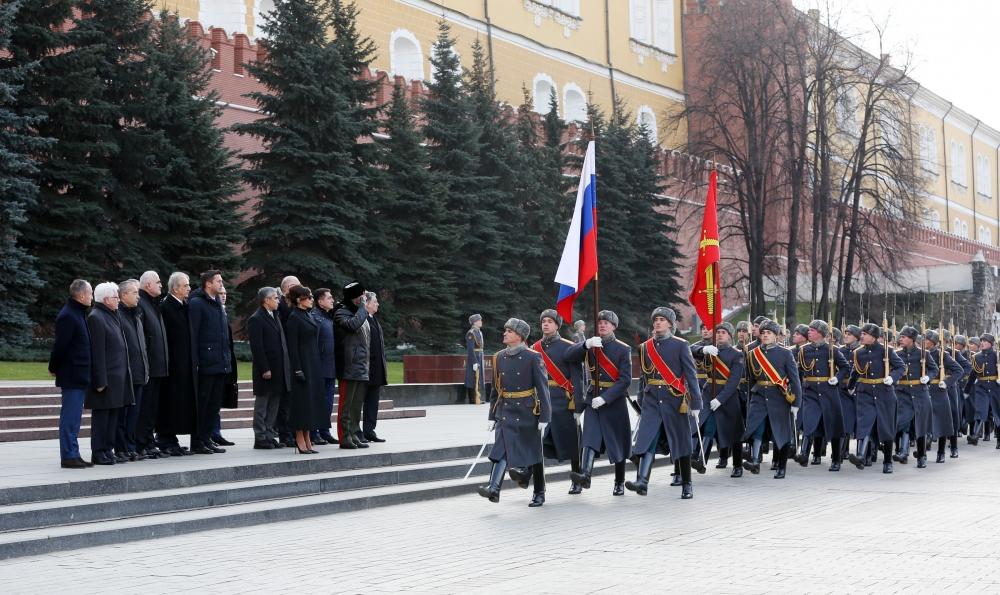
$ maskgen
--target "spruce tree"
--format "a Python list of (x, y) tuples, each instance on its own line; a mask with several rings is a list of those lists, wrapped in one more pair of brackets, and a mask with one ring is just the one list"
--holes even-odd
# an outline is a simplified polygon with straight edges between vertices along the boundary
[[(29, 155), (38, 151), (47, 144), (47, 139), (39, 139), (31, 130), (40, 123), (39, 119), (18, 114), (15, 110), (15, 97), (28, 77), (32, 76), (37, 64), (15, 64), (11, 60), (0, 58), (0, 196), (4, 197), (0, 204), (0, 350), (29, 345), (32, 333), (32, 323), (26, 308), (34, 301), (37, 289), (42, 286), (34, 267), (34, 260), (26, 251), (20, 242), (27, 207), (33, 205), (38, 188), (33, 177), (38, 171)], [(9, 56), (10, 35), (15, 14), (21, 8), (22, 2), (18, 1), (0, 4), (0, 56)]]
[(459, 251), (457, 227), (449, 216), (440, 177), (428, 171), (428, 155), (422, 144), (423, 139), (416, 127), (415, 118), (402, 85), (396, 85), (384, 125), (387, 138), (379, 141), (384, 149), (386, 172), (386, 190), (380, 202), (385, 212), (383, 233), (395, 242), (390, 248), (387, 273), (395, 282), (392, 299), (396, 317), (394, 321), (395, 334), (400, 340), (439, 351), (456, 342), (452, 330), (457, 317), (455, 279), (448, 265)]
[(243, 177), (261, 196), (247, 234), (246, 267), (255, 272), (242, 284), (254, 293), (260, 285), (275, 284), (283, 275), (294, 274), (308, 287), (335, 287), (345, 281), (362, 264), (367, 205), (352, 203), (344, 197), (356, 197), (369, 182), (358, 173), (354, 160), (359, 125), (350, 118), (351, 102), (343, 87), (350, 74), (334, 42), (327, 38), (327, 29), (332, 26), (332, 6), (327, 0), (293, 0), (277, 3), (274, 11), (263, 16), (267, 51), (266, 60), (248, 66), (249, 73), (260, 81), (266, 90), (247, 94), (262, 109), (262, 119), (232, 127), (240, 134), (256, 137), (263, 145), (263, 150), (243, 155), (248, 165)]

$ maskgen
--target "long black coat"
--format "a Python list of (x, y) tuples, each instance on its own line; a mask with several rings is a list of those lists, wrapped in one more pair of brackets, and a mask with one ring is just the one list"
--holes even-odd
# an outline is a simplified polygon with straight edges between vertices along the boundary
[[(628, 391), (632, 380), (631, 359), (631, 348), (626, 344), (617, 340), (612, 334), (604, 343), (602, 349), (620, 373), (616, 381), (602, 368), (598, 370), (596, 353), (592, 355), (583, 342), (568, 347), (565, 354), (566, 361), (580, 363), (585, 361), (591, 380), (585, 395), (584, 425), (581, 446), (593, 449), (599, 453), (607, 452), (609, 462), (614, 463), (624, 461), (629, 455), (631, 448), (631, 422), (628, 411)], [(595, 379), (603, 383), (599, 396), (606, 402), (602, 407), (594, 409), (591, 402), (597, 396), (597, 388), (594, 384)]]
[[(696, 364), (687, 341), (673, 335), (663, 338), (653, 338), (651, 346), (647, 341), (639, 345), (642, 389), (640, 393), (642, 412), (636, 433), (633, 455), (640, 456), (654, 449), (661, 436), (666, 438), (672, 459), (676, 460), (692, 454), (694, 450), (692, 435), (695, 431), (693, 418), (689, 411), (702, 411), (702, 398)], [(683, 394), (668, 386), (654, 383), (664, 380), (649, 354), (647, 349), (655, 349), (671, 372), (684, 381), (685, 389)], [(682, 412), (681, 407), (686, 401), (687, 411)]]
[[(279, 316), (270, 314), (261, 307), (250, 316), (247, 322), (247, 328), (252, 357), (252, 373), (253, 391), (255, 395), (266, 396), (280, 395), (291, 390), (290, 366), (284, 331)], [(266, 371), (271, 373), (271, 379), (264, 379), (263, 375)]]
[[(330, 418), (326, 415), (325, 394), (325, 381), (319, 354), (319, 347), (318, 343), (319, 329), (317, 322), (303, 309), (297, 307), (288, 317), (286, 333), (290, 364), (292, 372), (292, 381), (290, 407), (290, 427), (295, 430), (327, 429), (331, 427)], [(298, 370), (302, 372), (301, 376), (297, 375)]]
[[(745, 355), (742, 351), (731, 346), (719, 347), (719, 359), (730, 369), (730, 375), (724, 382), (719, 371), (712, 369), (708, 383), (702, 395), (704, 407), (700, 415), (705, 422), (711, 416), (715, 417), (717, 431), (716, 436), (721, 448), (727, 448), (738, 444), (744, 431), (744, 418), (741, 401), (741, 386), (745, 388), (746, 362)], [(711, 410), (712, 388), (715, 384), (715, 398), (722, 404), (715, 411)], [(702, 358), (701, 350), (691, 350), (696, 361)]]
[(324, 378), (329, 379), (336, 379), (336, 336), (335, 327), (332, 316), (332, 309), (329, 313), (319, 308), (313, 308), (310, 313), (313, 318), (317, 323), (319, 328), (319, 335), (318, 340), (320, 357)]
[(96, 304), (87, 317), (91, 346), (91, 384), (85, 397), (84, 407), (88, 409), (112, 409), (132, 405), (134, 401), (127, 346), (118, 312), (110, 310), (102, 304)]
[(551, 420), (542, 439), (545, 457), (561, 460), (570, 460), (579, 454), (579, 443), (577, 425), (573, 414), (584, 410), (584, 390), (581, 364), (568, 362), (565, 357), (566, 350), (574, 343), (555, 335), (541, 339), (532, 346), (532, 350), (546, 355), (559, 370), (565, 379), (569, 381), (571, 389), (570, 394), (550, 377), (548, 381), (549, 392), (552, 409)]
[[(846, 434), (839, 384), (847, 385), (850, 374), (850, 366), (843, 354), (837, 347), (824, 343), (817, 344), (807, 343), (799, 348), (796, 358), (802, 381), (803, 399), (799, 415), (805, 436), (814, 436), (821, 435), (829, 439), (840, 438)], [(832, 386), (828, 384), (826, 378), (835, 377), (839, 381), (837, 385)], [(830, 365), (831, 352), (833, 356), (833, 370)]]
[[(791, 351), (776, 345), (767, 346), (761, 345), (750, 352), (749, 361), (750, 378), (754, 383), (751, 388), (750, 399), (748, 406), (746, 428), (742, 440), (750, 439), (761, 425), (766, 421), (771, 430), (775, 445), (780, 449), (792, 443), (795, 431), (792, 420), (790, 407), (799, 407), (802, 401), (802, 389), (797, 365)], [(787, 394), (783, 387), (769, 385), (770, 380), (754, 356), (759, 352), (763, 354), (781, 378), (788, 380)], [(788, 393), (793, 397), (790, 404), (786, 397)]]
[(385, 349), (383, 332), (380, 323), (375, 315), (370, 315), (368, 319), (370, 326), (369, 359), (370, 363), (369, 368), (369, 386), (383, 386), (387, 385), (387, 363)]
[(170, 435), (177, 434), (189, 434), (195, 431), (196, 425), (197, 397), (192, 346), (187, 304), (181, 302), (171, 295), (167, 295), (161, 303), (161, 310), (168, 347), (169, 375), (161, 391), (157, 427), (158, 432)]
[(142, 313), (138, 306), (130, 309), (123, 304), (119, 306), (119, 319), (122, 325), (129, 356), (129, 364), (133, 385), (147, 385), (149, 377), (149, 369)]
[[(885, 349), (883, 345), (876, 343), (871, 345), (863, 345), (854, 350), (852, 357), (853, 364), (850, 382), (851, 387), (855, 389), (856, 427), (856, 437), (860, 438), (869, 437), (874, 427), (880, 442), (893, 440), (896, 433), (896, 407), (897, 399), (894, 387), (904, 373), (904, 364), (894, 350), (889, 349), (889, 370), (885, 370)], [(894, 386), (884, 385), (881, 380), (888, 375), (894, 379)]]
[[(505, 458), (510, 466), (523, 467), (542, 462), (542, 446), (538, 423), (549, 423), (551, 419), (551, 409), (545, 369), (540, 354), (522, 346), (503, 349), (494, 356), (494, 378), (489, 419), (495, 422), (494, 444), (488, 457), (493, 463)], [(526, 397), (513, 397), (508, 395), (531, 390), (534, 395)], [(536, 402), (538, 411), (535, 415)]]
[(87, 307), (75, 300), (70, 298), (57, 316), (55, 323), (55, 338), (49, 361), (48, 370), (56, 376), (56, 386), (67, 389), (84, 389), (89, 386), (91, 378), (90, 338), (87, 322)]
[(140, 296), (139, 307), (142, 313), (143, 330), (145, 334), (150, 378), (162, 378), (168, 376), (168, 348), (163, 319), (160, 308), (159, 300), (152, 298), (146, 291), (139, 289)]
[[(938, 370), (937, 362), (931, 358), (929, 353), (913, 346), (910, 350), (898, 348), (897, 353), (904, 365), (904, 373), (896, 387), (897, 405), (896, 428), (898, 432), (908, 433), (912, 424), (914, 438), (928, 435), (931, 431), (932, 411), (928, 386), (920, 383), (920, 376), (924, 372), (931, 377), (937, 376)], [(925, 363), (925, 368), (921, 370), (921, 358)]]
[(226, 314), (218, 298), (211, 298), (202, 289), (192, 291), (188, 304), (188, 310), (196, 375), (225, 375), (232, 372), (231, 331)]

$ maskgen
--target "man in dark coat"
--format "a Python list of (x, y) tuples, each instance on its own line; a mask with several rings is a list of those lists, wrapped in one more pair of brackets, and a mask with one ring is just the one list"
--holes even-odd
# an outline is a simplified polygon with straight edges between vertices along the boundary
[(930, 396), (932, 411), (931, 433), (938, 441), (936, 463), (945, 463), (945, 444), (950, 439), (957, 447), (957, 426), (954, 422), (954, 418), (952, 410), (952, 387), (960, 383), (964, 375), (964, 369), (940, 343), (941, 338), (938, 332), (929, 329), (924, 336), (924, 346), (930, 358), (938, 364), (938, 374), (931, 378), (928, 388)]
[(799, 346), (796, 359), (802, 381), (803, 401), (799, 416), (802, 421), (803, 437), (800, 451), (794, 459), (803, 467), (808, 466), (808, 455), (810, 440), (821, 436), (830, 441), (832, 449), (832, 461), (829, 471), (839, 472), (842, 461), (842, 441), (845, 434), (844, 420), (839, 387), (841, 383), (847, 384), (851, 368), (840, 350), (829, 342), (830, 329), (828, 323), (821, 320), (813, 320), (806, 329), (807, 343)]
[(61, 390), (61, 400), (59, 432), (61, 468), (88, 468), (93, 464), (83, 460), (79, 451), (78, 438), (86, 393), (91, 379), (91, 361), (90, 338), (86, 317), (94, 295), (91, 286), (86, 280), (76, 279), (70, 284), (68, 300), (56, 317), (54, 341), (48, 365), (49, 372), (56, 377), (55, 383)]
[(277, 439), (275, 425), (281, 400), (287, 398), (290, 391), (290, 369), (286, 339), (282, 324), (277, 312), (279, 302), (282, 298), (274, 287), (263, 287), (258, 291), (257, 298), (259, 308), (248, 318), (247, 329), (252, 357), (252, 378), (254, 398), (254, 409), (253, 428), (255, 436), (254, 449), (272, 449), (281, 446)]
[(194, 454), (189, 450), (179, 445), (178, 434), (192, 434), (192, 446), (196, 429), (197, 407), (197, 390), (190, 328), (188, 299), (190, 292), (189, 275), (176, 271), (168, 278), (168, 295), (161, 301), (161, 310), (168, 347), (168, 377), (162, 390), (158, 412), (157, 431), (159, 448), (174, 456)]
[[(841, 463), (846, 458), (849, 451), (849, 443), (856, 435), (856, 425), (857, 421), (854, 390), (850, 390), (849, 382), (840, 382), (839, 389), (845, 428), (845, 437), (842, 444), (842, 450)], [(844, 328), (842, 336), (844, 344), (839, 348), (848, 364), (848, 380), (853, 360), (853, 351), (860, 347), (861, 329), (855, 325), (850, 325)]]
[(590, 380), (585, 399), (586, 407), (582, 420), (583, 425), (580, 473), (571, 473), (571, 479), (586, 489), (590, 488), (594, 461), (597, 454), (607, 452), (608, 460), (616, 467), (612, 495), (624, 495), (625, 461), (631, 451), (631, 424), (627, 402), (632, 377), (631, 366), (631, 347), (617, 339), (614, 332), (619, 322), (617, 314), (609, 310), (602, 310), (598, 315), (597, 331), (599, 336), (592, 337), (567, 349), (565, 357), (571, 363), (586, 363), (589, 370)]
[(967, 431), (967, 421), (965, 417), (966, 395), (965, 388), (972, 371), (966, 337), (962, 335), (955, 335), (951, 351), (954, 359), (963, 368), (963, 374), (957, 383), (948, 385), (951, 395), (953, 422), (956, 434), (950, 445), (949, 458), (958, 458), (958, 435)]
[(488, 431), (495, 432), (494, 443), (489, 455), (493, 465), (489, 484), (478, 489), (479, 494), (493, 502), (498, 502), (501, 485), (505, 470), (509, 470), (511, 478), (522, 488), (527, 488), (530, 479), (534, 484), (534, 493), (528, 507), (541, 507), (545, 500), (545, 483), (541, 444), (541, 439), (551, 418), (551, 409), (545, 368), (540, 354), (527, 348), (524, 342), (530, 334), (530, 327), (524, 320), (512, 318), (506, 322), (503, 337), (504, 349), (496, 353), (493, 360), (493, 379)]
[(139, 307), (141, 311), (149, 370), (149, 379), (144, 388), (135, 429), (136, 452), (151, 458), (170, 457), (169, 453), (159, 450), (155, 444), (154, 434), (160, 395), (168, 374), (168, 347), (162, 314), (160, 310), (160, 300), (162, 293), (162, 284), (156, 271), (145, 271), (139, 279)]
[(465, 383), (468, 404), (475, 403), (485, 397), (484, 341), (482, 331), (483, 320), (481, 314), (472, 314), (468, 319), (470, 327), (465, 335), (466, 350)]
[(932, 411), (928, 387), (931, 377), (937, 376), (938, 364), (929, 357), (929, 353), (917, 346), (918, 330), (911, 326), (905, 326), (900, 330), (898, 342), (901, 348), (896, 351), (904, 366), (904, 372), (896, 387), (897, 405), (896, 435), (899, 440), (899, 450), (893, 457), (894, 461), (904, 464), (908, 462), (911, 440), (916, 441), (917, 451), (917, 468), (926, 468), (926, 440), (931, 431)]
[[(326, 407), (325, 419), (328, 423), (332, 417), (334, 397), (336, 389), (336, 335), (334, 322), (332, 317), (335, 305), (335, 300), (330, 288), (319, 288), (314, 293), (316, 305), (310, 313), (319, 326), (319, 353), (324, 381), (324, 395)], [(312, 443), (320, 445), (340, 443), (331, 434), (329, 426), (325, 425), (322, 429), (314, 429), (312, 433)]]
[(374, 308), (374, 303), (369, 303), (363, 286), (355, 280), (344, 287), (344, 301), (333, 311), (338, 344), (337, 353), (337, 371), (339, 383), (338, 422), (338, 437), (341, 449), (367, 448), (368, 444), (357, 439), (357, 434), (360, 429), (360, 421), (369, 378), (371, 325), (368, 319)]
[[(584, 408), (582, 376), (582, 366), (578, 363), (571, 363), (566, 360), (566, 350), (574, 344), (558, 335), (563, 319), (554, 309), (546, 309), (540, 315), (542, 338), (531, 346), (541, 356), (547, 373), (549, 394), (552, 407), (551, 421), (542, 440), (545, 457), (561, 460), (570, 460), (572, 472), (580, 472), (579, 451), (578, 420)], [(569, 494), (580, 494), (583, 490), (577, 482), (571, 482)]]
[(979, 336), (980, 350), (971, 359), (972, 373), (968, 381), (967, 390), (975, 399), (975, 412), (974, 425), (969, 435), (968, 440), (970, 444), (977, 445), (983, 434), (984, 425), (988, 417), (991, 406), (995, 415), (1000, 413), (1000, 379), (998, 379), (998, 357), (995, 347), (995, 339), (992, 334), (984, 333)]
[(702, 458), (707, 461), (711, 438), (709, 432), (714, 424), (714, 435), (719, 444), (720, 464), (716, 468), (726, 468), (721, 462), (725, 452), (732, 451), (734, 467), (730, 477), (739, 478), (743, 475), (741, 440), (744, 430), (744, 420), (741, 390), (741, 386), (745, 386), (745, 355), (741, 350), (733, 347), (733, 325), (723, 322), (716, 327), (716, 346), (708, 345), (691, 354), (696, 358), (707, 356), (711, 358), (711, 368), (708, 381), (708, 387), (702, 395), (703, 400), (710, 400), (709, 407), (711, 411), (705, 424), (706, 430), (702, 435), (705, 442), (705, 453)]
[[(668, 307), (658, 307), (652, 311), (653, 336), (640, 345), (641, 385), (641, 406), (643, 413), (640, 418), (632, 454), (639, 459), (636, 482), (626, 482), (625, 487), (641, 495), (646, 495), (657, 446), (664, 437), (670, 447), (670, 456), (678, 465), (683, 500), (693, 498), (691, 467), (692, 454), (700, 448), (692, 443), (692, 424), (697, 424), (702, 407), (702, 396), (694, 359), (687, 341), (673, 335), (673, 327), (676, 322), (676, 313)], [(709, 353), (702, 361), (710, 367), (714, 363)]]
[(228, 319), (218, 298), (223, 282), (221, 274), (218, 270), (209, 270), (201, 274), (201, 288), (192, 293), (189, 303), (189, 317), (191, 328), (191, 336), (198, 391), (198, 410), (195, 434), (192, 438), (192, 451), (198, 454), (224, 453), (225, 449), (215, 445), (211, 439), (225, 392), (226, 377), (232, 372)]
[(135, 433), (145, 386), (148, 382), (149, 368), (142, 315), (139, 305), (139, 281), (134, 279), (130, 279), (119, 285), (120, 306), (119, 311), (128, 350), (129, 364), (134, 400), (134, 404), (124, 407), (120, 412), (115, 442), (116, 457), (119, 462), (143, 460), (146, 456), (137, 452)]
[(106, 282), (98, 285), (94, 290), (95, 306), (88, 315), (87, 320), (91, 343), (92, 375), (84, 406), (91, 410), (91, 446), (93, 463), (100, 465), (113, 465), (117, 462), (113, 452), (117, 424), (121, 409), (134, 403), (127, 345), (118, 310), (119, 306), (118, 288), (116, 284)]
[[(857, 446), (856, 453), (850, 454), (848, 458), (859, 470), (864, 469), (869, 447), (874, 435), (881, 446), (884, 457), (883, 473), (892, 473), (892, 460), (893, 441), (896, 430), (896, 396), (893, 386), (903, 374), (904, 364), (894, 350), (889, 349), (886, 356), (886, 347), (878, 342), (883, 330), (875, 324), (867, 323), (861, 329), (861, 346), (854, 350), (850, 386), (855, 392)], [(888, 356), (889, 368), (884, 365)]]
[(370, 293), (368, 298), (372, 309), (368, 318), (370, 326), (369, 357), (369, 378), (363, 404), (363, 420), (361, 432), (355, 435), (360, 442), (385, 442), (385, 439), (378, 436), (375, 431), (379, 410), (379, 405), (382, 387), (387, 385), (387, 364), (383, 331), (376, 315), (379, 307), (379, 303), (376, 294)]

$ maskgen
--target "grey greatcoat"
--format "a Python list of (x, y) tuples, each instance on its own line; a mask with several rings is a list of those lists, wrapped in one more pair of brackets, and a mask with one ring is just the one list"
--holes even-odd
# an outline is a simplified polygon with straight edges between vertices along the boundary
[[(938, 375), (938, 365), (927, 352), (915, 347), (908, 349), (900, 349), (896, 352), (903, 363), (904, 372), (897, 386), (896, 394), (897, 398), (897, 409), (896, 432), (908, 433), (913, 428), (913, 438), (917, 438), (931, 434), (931, 403), (927, 385), (921, 384), (919, 380), (923, 372), (932, 378)], [(926, 367), (922, 369), (921, 361), (922, 357)]]
[[(893, 440), (896, 434), (896, 396), (893, 386), (883, 385), (883, 379), (886, 375), (885, 364), (885, 348), (879, 343), (871, 345), (863, 345), (854, 350), (852, 361), (853, 365), (850, 383), (855, 392), (856, 422), (856, 437), (861, 438), (868, 437), (873, 429), (877, 429), (878, 442)], [(889, 350), (889, 374), (896, 383), (903, 374), (903, 364), (894, 350)]]
[(974, 355), (971, 360), (972, 371), (968, 383), (968, 392), (970, 392), (970, 399), (975, 398), (975, 422), (986, 421), (991, 405), (995, 417), (1000, 417), (1000, 386), (997, 382), (998, 374), (998, 356), (994, 347), (986, 350), (982, 350)]
[(485, 379), (484, 354), (483, 350), (484, 342), (483, 335), (480, 329), (470, 328), (465, 334), (466, 352), (465, 387), (471, 389), (476, 387), (476, 373), (474, 369), (474, 363), (479, 365), (478, 379), (480, 396), (485, 398)]
[[(641, 383), (643, 387), (640, 395), (642, 412), (636, 434), (632, 456), (641, 456), (648, 452), (654, 452), (661, 436), (665, 437), (670, 449), (671, 459), (675, 461), (694, 452), (692, 437), (694, 419), (690, 411), (702, 411), (702, 396), (694, 359), (688, 342), (670, 334), (661, 338), (654, 337), (640, 345)], [(682, 379), (685, 390), (681, 391), (666, 385), (663, 377), (654, 364), (649, 351), (654, 348), (671, 372), (677, 379)], [(687, 411), (681, 412), (682, 404), (686, 405)]]
[[(567, 349), (566, 356), (570, 362), (586, 362), (590, 377), (585, 398), (584, 427), (581, 446), (593, 449), (599, 453), (607, 452), (609, 462), (616, 463), (623, 461), (628, 457), (631, 446), (631, 423), (626, 402), (632, 377), (631, 362), (631, 348), (611, 335), (603, 340), (602, 350), (617, 370), (617, 380), (613, 377), (611, 371), (602, 367), (598, 373), (596, 350), (587, 349), (585, 342), (572, 345)], [(600, 397), (606, 402), (601, 408), (593, 409), (592, 402), (597, 395), (596, 379), (600, 381)]]
[(848, 366), (846, 378), (838, 386), (844, 424), (844, 429), (846, 434), (852, 436), (856, 436), (856, 415), (855, 396), (849, 389), (849, 378), (851, 373), (853, 358), (853, 351), (860, 346), (860, 343), (856, 342), (850, 345), (843, 345), (839, 349)]
[[(846, 434), (839, 384), (846, 386), (850, 373), (850, 367), (842, 352), (835, 347), (826, 343), (807, 343), (798, 350), (797, 362), (802, 380), (803, 400), (799, 416), (802, 422), (804, 434), (808, 436), (823, 435), (827, 440), (842, 437)], [(838, 385), (832, 386), (827, 381), (832, 376), (838, 379)], [(829, 369), (832, 352), (834, 369)]]
[(963, 368), (945, 349), (944, 360), (945, 382), (947, 386), (946, 390), (940, 388), (940, 370), (941, 354), (938, 347), (927, 352), (930, 357), (939, 364), (938, 375), (932, 378), (929, 390), (932, 409), (932, 416), (931, 433), (935, 438), (948, 437), (954, 435), (958, 426), (955, 422), (952, 410), (952, 401), (953, 387), (958, 386), (965, 373)]
[[(739, 443), (744, 430), (745, 411), (746, 374), (746, 364), (745, 353), (741, 350), (728, 345), (719, 349), (719, 358), (730, 371), (729, 379), (724, 379), (718, 370), (711, 370), (702, 397), (705, 406), (701, 413), (701, 424), (706, 424), (709, 417), (713, 417), (716, 424), (716, 438), (721, 448), (727, 448)], [(715, 388), (715, 397), (722, 404), (715, 411), (711, 410), (710, 403), (712, 398), (713, 384)], [(694, 346), (691, 351), (696, 361), (703, 357), (701, 346)]]
[(110, 310), (102, 303), (96, 303), (87, 318), (91, 350), (91, 382), (85, 397), (84, 408), (89, 409), (114, 409), (134, 404), (132, 381), (130, 372), (128, 351), (119, 312)]
[(570, 384), (571, 393), (558, 384), (552, 376), (548, 376), (548, 388), (552, 411), (551, 420), (543, 437), (544, 453), (546, 457), (559, 460), (571, 460), (579, 454), (579, 444), (577, 428), (573, 412), (582, 412), (585, 406), (583, 397), (582, 366), (578, 363), (571, 363), (566, 360), (566, 351), (573, 343), (555, 334), (535, 343), (531, 349), (547, 356)]
[(505, 458), (510, 467), (526, 467), (542, 462), (542, 445), (538, 423), (548, 423), (551, 419), (551, 407), (544, 363), (540, 355), (522, 344), (517, 347), (504, 349), (496, 353), (493, 360), (493, 381), (489, 419), (495, 422), (495, 434), (494, 443), (489, 455), (490, 461), (497, 462)]
[[(798, 407), (802, 401), (802, 390), (796, 363), (792, 354), (788, 349), (773, 344), (760, 346), (751, 351), (748, 360), (749, 373), (752, 382), (746, 427), (742, 440), (748, 440), (753, 436), (761, 425), (767, 423), (771, 430), (773, 441), (778, 449), (792, 443), (794, 430), (791, 410), (792, 406)], [(787, 380), (787, 388), (771, 385), (771, 381), (755, 358), (758, 351), (769, 361), (782, 381)], [(792, 403), (786, 399), (786, 392), (792, 396)]]
[(972, 370), (971, 364), (967, 358), (968, 352), (964, 351), (954, 350), (954, 359), (963, 368), (963, 374), (955, 384), (949, 384), (948, 388), (951, 395), (951, 405), (953, 423), (956, 433), (963, 424), (964, 409), (966, 406), (965, 391), (965, 387)]

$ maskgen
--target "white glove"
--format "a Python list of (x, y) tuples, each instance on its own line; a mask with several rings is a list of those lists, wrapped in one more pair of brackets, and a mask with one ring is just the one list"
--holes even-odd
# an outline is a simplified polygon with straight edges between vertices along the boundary
[(592, 408), (597, 409), (603, 406), (606, 402), (602, 397), (598, 396), (593, 399), (591, 403)]
[(799, 412), (799, 407), (795, 406), (792, 406), (791, 409), (793, 415), (797, 416), (798, 410)]
[(474, 363), (473, 365), (473, 369), (474, 371), (478, 371), (479, 369), (479, 365), (478, 363)]
[(925, 375), (919, 379), (919, 380), (921, 384), (928, 384), (930, 380), (929, 376)]
[(720, 401), (716, 398), (710, 401), (710, 407), (712, 411), (716, 410), (722, 405)]
[(496, 423), (495, 421), (490, 421), (489, 423), (488, 421), (488, 426), (487, 431), (492, 433), (495, 429)]
[(996, 380), (996, 382), (999, 386), (1000, 384), (1000, 379)]
[(548, 425), (548, 422), (539, 422), (538, 425), (539, 430), (541, 434), (544, 434), (546, 429)]
[(887, 376), (883, 378), (883, 384), (889, 386), (891, 386), (894, 382), (892, 377), (891, 376)]
[(596, 336), (590, 338), (586, 340), (585, 344), (587, 348), (601, 348), (603, 345), (601, 338)]
[(856, 388), (854, 389), (850, 389), (849, 388), (848, 393), (850, 396), (854, 396), (856, 392)]
[(700, 410), (692, 410), (691, 412), (696, 421), (696, 423), (699, 423), (700, 414)]
[(827, 381), (829, 385), (833, 386), (837, 386), (839, 383), (839, 379), (835, 377), (830, 377)]
[(940, 389), (945, 390), (947, 390), (948, 387), (946, 383), (947, 382), (941, 381), (939, 384)]
[(580, 422), (582, 413), (578, 412), (574, 412), (573, 415), (575, 421), (578, 425)]
[(718, 356), (719, 352), (718, 348), (713, 345), (707, 345), (702, 348), (703, 354), (711, 356)]

